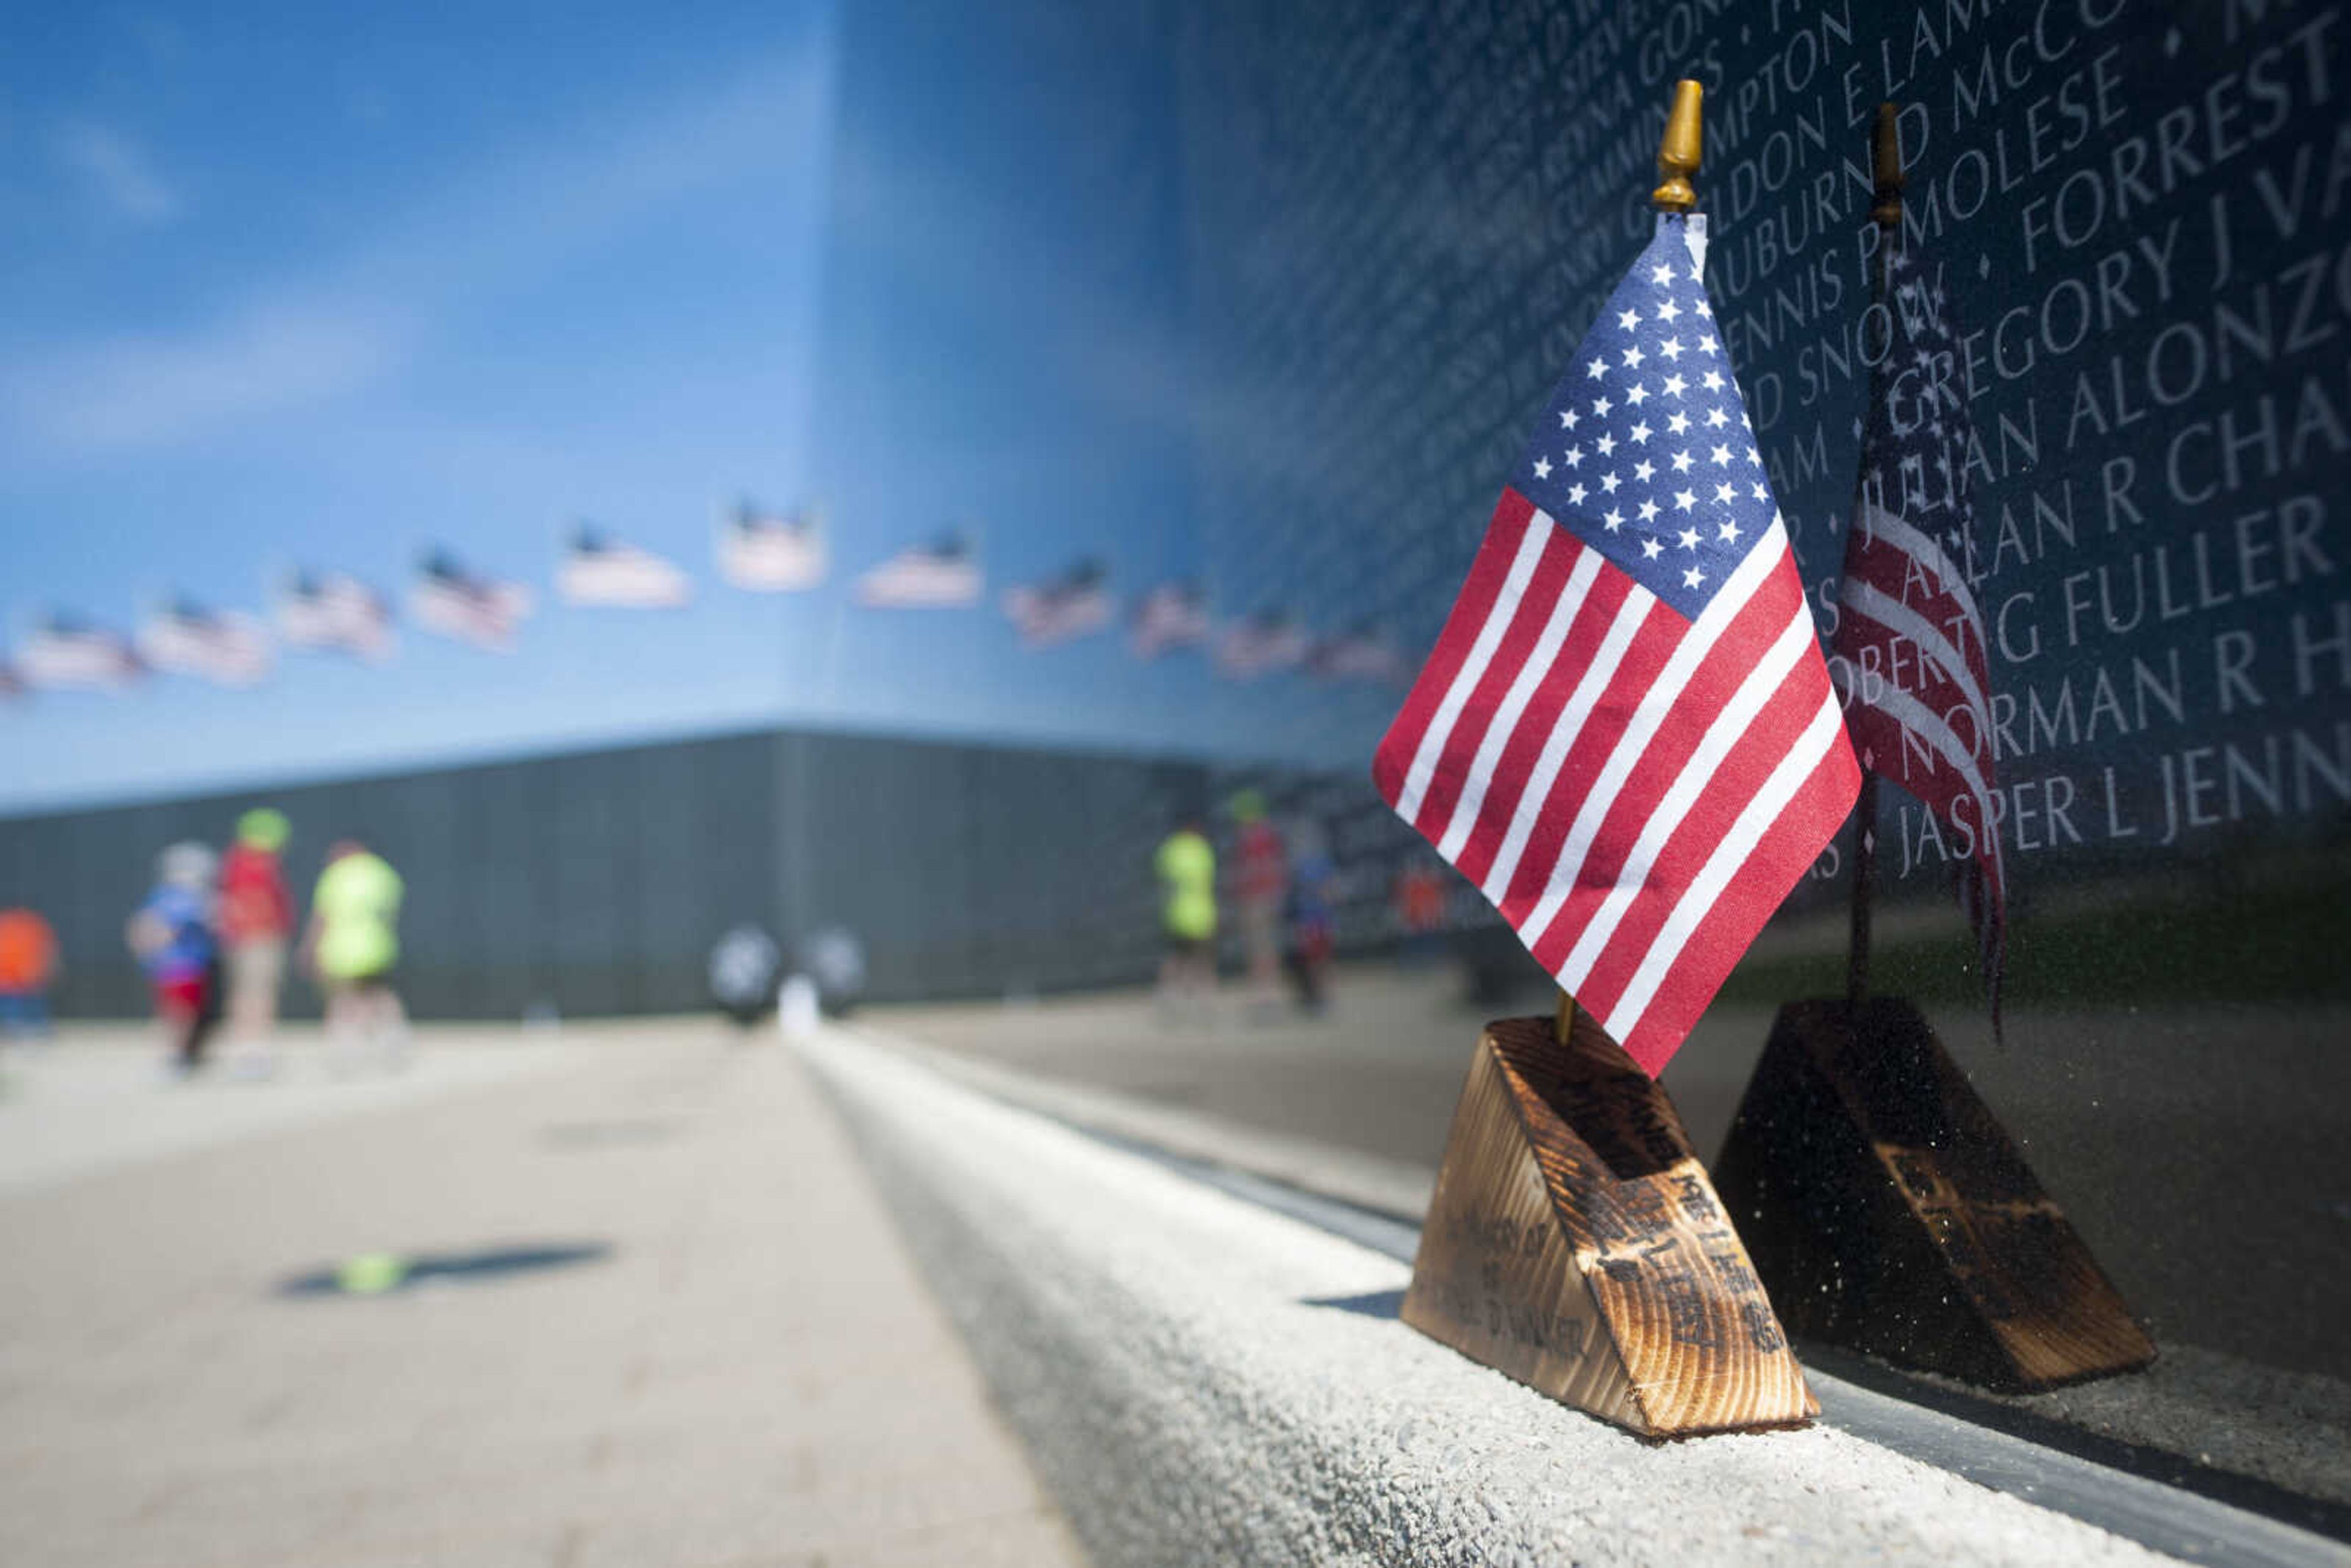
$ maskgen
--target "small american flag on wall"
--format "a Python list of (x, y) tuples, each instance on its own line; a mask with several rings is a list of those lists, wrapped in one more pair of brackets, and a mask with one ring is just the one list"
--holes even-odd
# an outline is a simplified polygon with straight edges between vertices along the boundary
[(313, 650), (343, 652), (374, 664), (388, 660), (397, 648), (390, 605), (380, 593), (342, 572), (298, 572), (283, 588), (276, 608), (279, 632), (289, 646)]
[(1559, 984), (1652, 1075), (1663, 1068), (1771, 914), (1838, 829), (1860, 783), (1783, 526), (1701, 281), (1704, 219), (1668, 214), (1583, 341), (1502, 496), (1447, 624), (1376, 755), (1374, 778), (1384, 798), (1491, 901)]
[(410, 613), (418, 625), (484, 650), (512, 653), (520, 622), (532, 612), (536, 597), (528, 586), (479, 576), (468, 570), (445, 550), (434, 550), (423, 560), (410, 594)]

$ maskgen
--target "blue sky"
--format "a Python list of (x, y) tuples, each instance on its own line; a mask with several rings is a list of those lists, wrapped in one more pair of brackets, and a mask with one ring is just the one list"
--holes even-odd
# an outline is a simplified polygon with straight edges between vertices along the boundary
[[(846, 611), (847, 576), (949, 521), (980, 528), (994, 591), (1096, 552), (1124, 591), (1190, 570), (1179, 381), (1165, 364), (1179, 281), (1070, 193), (1133, 183), (1121, 169), (1058, 168), (1055, 152), (1120, 104), (1018, 88), (1033, 40), (994, 88), (963, 40), (891, 33), (817, 0), (695, 8), (690, 26), (656, 10), (515, 5), (451, 21), (402, 7), (16, 8), (0, 57), (0, 614), (12, 642), (53, 606), (125, 629), (166, 592), (250, 610), (297, 564), (341, 570), (397, 592), (424, 546), (445, 541), (479, 570), (538, 584), (543, 604), (509, 658), (404, 630), (398, 661), (381, 670), (298, 652), (256, 692), (160, 675), (127, 696), (49, 693), (0, 707), (0, 810), (793, 719), (1176, 749), (1250, 748), (1270, 695), (1217, 690), (1195, 657), (1137, 667), (1109, 641), (1024, 655), (995, 608), (923, 619)], [(783, 506), (815, 497), (832, 518), (835, 580), (807, 597), (754, 597), (717, 582), (708, 544), (716, 508), (746, 491)], [(547, 593), (559, 539), (580, 517), (681, 560), (699, 580), (693, 609), (653, 613), (562, 608)]]

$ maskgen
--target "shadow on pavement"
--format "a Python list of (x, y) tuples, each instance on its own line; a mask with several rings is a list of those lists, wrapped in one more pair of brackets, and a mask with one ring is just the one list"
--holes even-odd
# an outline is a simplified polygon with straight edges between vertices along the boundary
[(1405, 1292), (1398, 1289), (1343, 1297), (1307, 1298), (1301, 1304), (1343, 1311), (1377, 1319), (1394, 1321), (1398, 1318)]
[(430, 1281), (487, 1283), (517, 1275), (604, 1261), (614, 1250), (608, 1242), (503, 1245), (466, 1252), (405, 1255), (364, 1253), (340, 1263), (293, 1277), (279, 1284), (277, 1293), (287, 1296), (376, 1296)]

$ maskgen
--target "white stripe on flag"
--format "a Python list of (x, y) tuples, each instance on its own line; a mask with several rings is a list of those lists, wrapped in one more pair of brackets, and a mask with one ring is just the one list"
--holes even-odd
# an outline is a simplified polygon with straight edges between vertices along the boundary
[(1804, 731), (1743, 810), (1677, 904), (1604, 1024), (1613, 1038), (1627, 1039), (1691, 936), (1762, 838), (1832, 748), (1844, 728), (1840, 710), (1833, 696), (1826, 700)]
[(1521, 792), (1503, 841), (1480, 889), (1499, 907), (1535, 823), (1541, 814), (1558, 774), (1602, 693), (1607, 689), (1618, 666), (1656, 601), (1654, 595), (1635, 581), (1631, 584), (1601, 645), (1556, 723)]
[[(1907, 732), (1917, 736), (1953, 769), (1976, 803), (1979, 814), (1978, 831), (1980, 839), (1993, 821), (1989, 789), (1977, 766), (1974, 756), (1960, 742), (1947, 722), (1910, 694), (1886, 685), (1878, 697), (1857, 704), (1884, 714)], [(1995, 865), (2002, 862), (1997, 833), (1990, 839)], [(1846, 688), (1851, 681), (1838, 682), (1839, 665), (1831, 664), (1832, 684)]]
[(1655, 682), (1645, 692), (1634, 716), (1585, 798), (1550, 873), (1543, 896), (1520, 928), (1521, 938), (1531, 947), (1553, 920), (1574, 885), (1601, 824), (1632, 775), (1640, 758), (1704, 659), (1788, 552), (1784, 531), (1775, 527), (1750, 550), (1677, 646)]
[(1808, 608), (1801, 607), (1785, 630), (1748, 674), (1713, 723), (1647, 821), (1616, 876), (1615, 884), (1593, 917), (1560, 970), (1560, 978), (1572, 988), (1585, 977), (1636, 895), (1643, 890), (1657, 857), (1701, 796), (1735, 745), (1746, 735), (1816, 634)]
[(1868, 582), (1848, 577), (1842, 587), (1841, 597), (1844, 606), (1911, 641), (1949, 675), (1953, 684), (1959, 687), (1980, 728), (1988, 722), (1988, 704), (1959, 651), (1923, 615)]
[(1862, 507), (1861, 525), (1868, 537), (1882, 539), (1912, 557), (1942, 591), (1949, 592), (1970, 621), (1980, 626), (1985, 623), (1962, 574), (1932, 538), (1873, 502)]
[(1437, 848), (1448, 863), (1457, 860), (1479, 817), (1497, 764), (1516, 730), (1526, 706), (1545, 677), (1597, 574), (1603, 558), (1597, 550), (1583, 550), (1536, 643), (1496, 712), (1474, 758), (1448, 827)]
[(1459, 715), (1489, 667), (1504, 632), (1512, 620), (1555, 525), (1544, 511), (1533, 508), (1525, 521), (1522, 537), (1499, 594), (1487, 616), (1468, 656), (1456, 676), (1423, 737), (1395, 809), (1406, 821), (1416, 821), (1436, 768)]

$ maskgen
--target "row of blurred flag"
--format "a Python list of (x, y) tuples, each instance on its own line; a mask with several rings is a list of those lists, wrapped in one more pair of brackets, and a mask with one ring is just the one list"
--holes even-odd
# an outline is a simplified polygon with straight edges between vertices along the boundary
[[(123, 690), (153, 671), (190, 675), (226, 686), (253, 686), (271, 674), (278, 645), (384, 663), (397, 651), (395, 608), (386, 595), (346, 573), (303, 570), (283, 584), (268, 617), (175, 599), (153, 612), (130, 637), (65, 612), (47, 615), (0, 664), (0, 697), (35, 689)], [(1128, 651), (1146, 662), (1186, 648), (1206, 651), (1218, 674), (1239, 681), (1295, 670), (1326, 681), (1400, 685), (1411, 671), (1387, 637), (1367, 626), (1318, 638), (1280, 611), (1217, 621), (1198, 584), (1165, 581), (1123, 606), (1102, 563), (1087, 559), (1050, 578), (1008, 588), (1000, 604), (1023, 646), (1039, 650), (1107, 632), (1124, 616)], [(407, 618), (419, 628), (491, 652), (512, 651), (538, 599), (531, 586), (473, 573), (446, 549), (426, 555), (406, 595)], [(681, 564), (591, 527), (578, 528), (563, 549), (555, 572), (556, 596), (566, 604), (644, 610), (679, 609), (692, 602), (695, 583)], [(805, 591), (826, 580), (829, 564), (824, 531), (815, 517), (768, 514), (746, 504), (719, 524), (715, 550), (719, 575), (733, 588), (768, 594)], [(977, 549), (957, 533), (904, 549), (856, 579), (854, 601), (871, 609), (956, 609), (982, 604), (987, 585)]]

